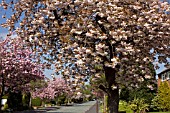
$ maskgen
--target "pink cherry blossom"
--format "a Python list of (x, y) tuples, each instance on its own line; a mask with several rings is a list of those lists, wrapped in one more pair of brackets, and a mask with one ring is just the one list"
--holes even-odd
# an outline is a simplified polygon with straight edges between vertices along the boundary
[(42, 68), (43, 65), (36, 63), (33, 62), (33, 57), (34, 55), (29, 48), (25, 47), (23, 46), (25, 46), (20, 37), (11, 38), (7, 37), (4, 41), (0, 41), (0, 81), (1, 93), (0, 98), (4, 95), (10, 91), (29, 91), (30, 87), (29, 89), (28, 85), (32, 80), (34, 81), (38, 79), (43, 79), (44, 77), (43, 73)]
[(35, 90), (32, 94), (33, 97), (39, 97), (43, 99), (53, 99), (60, 95), (61, 94), (66, 93), (69, 97), (72, 93), (70, 88), (63, 79), (59, 78), (54, 78), (53, 80), (49, 80), (47, 83), (47, 86), (45, 86), (41, 88)]

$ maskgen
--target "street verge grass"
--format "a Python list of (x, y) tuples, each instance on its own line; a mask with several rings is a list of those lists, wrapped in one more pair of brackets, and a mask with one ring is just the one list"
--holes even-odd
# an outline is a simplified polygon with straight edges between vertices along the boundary
[(149, 113), (170, 113), (170, 111), (168, 112), (146, 112)]

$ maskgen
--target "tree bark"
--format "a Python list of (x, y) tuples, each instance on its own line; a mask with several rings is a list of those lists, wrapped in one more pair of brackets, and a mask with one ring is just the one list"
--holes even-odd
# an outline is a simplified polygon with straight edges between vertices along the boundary
[(0, 113), (2, 113), (2, 103), (1, 105), (2, 101), (2, 97), (4, 96), (5, 85), (4, 76), (3, 74), (1, 75), (2, 81), (1, 89), (0, 96)]
[(119, 99), (119, 90), (117, 89), (112, 90), (108, 91), (108, 107), (109, 113), (118, 113)]
[(113, 68), (109, 67), (105, 67), (105, 74), (107, 85), (108, 85), (105, 91), (107, 93), (108, 97), (108, 107), (107, 105), (108, 109), (108, 112), (111, 113), (118, 113), (119, 101), (119, 88), (115, 80), (116, 78), (116, 74), (115, 74), (116, 72)]
[(32, 96), (30, 91), (29, 94), (29, 108), (32, 108)]
[(2, 113), (2, 103), (1, 105), (2, 100), (2, 96), (0, 96), (0, 113)]

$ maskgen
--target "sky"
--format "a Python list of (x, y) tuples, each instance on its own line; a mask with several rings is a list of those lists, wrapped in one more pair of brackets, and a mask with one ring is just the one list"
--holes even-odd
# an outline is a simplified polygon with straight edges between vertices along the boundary
[[(8, 29), (6, 28), (4, 28), (0, 26), (0, 37), (5, 37), (8, 32)], [(0, 23), (1, 25), (4, 21), (5, 23), (5, 19), (2, 18), (3, 13), (4, 15), (4, 11), (2, 11), (1, 7), (0, 9)], [(50, 77), (50, 75), (54, 73), (54, 70), (45, 70), (44, 74), (48, 77)], [(165, 70), (165, 66), (164, 68), (163, 65), (160, 65), (160, 68), (157, 70), (156, 71), (157, 74), (164, 70)], [(10, 17), (12, 13), (9, 11), (6, 13), (8, 18), (9, 17)], [(168, 0), (169, 2), (170, 4), (170, 0)], [(0, 0), (0, 4), (1, 2), (1, 0)]]

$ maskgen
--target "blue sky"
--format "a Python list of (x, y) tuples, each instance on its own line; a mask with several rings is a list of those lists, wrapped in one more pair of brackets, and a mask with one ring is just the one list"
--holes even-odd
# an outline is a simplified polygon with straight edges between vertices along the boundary
[[(4, 28), (0, 26), (0, 37), (5, 37), (8, 32), (8, 29)], [(45, 73), (44, 73), (47, 77), (51, 77), (49, 76), (54, 73), (54, 70), (45, 70)], [(5, 20), (5, 19), (2, 18), (2, 16), (4, 13), (0, 7), (0, 24), (6, 21)], [(159, 73), (165, 69), (162, 65), (160, 65), (160, 69), (156, 70), (156, 73)], [(12, 13), (9, 11), (8, 10), (7, 17), (11, 16)], [(170, 4), (170, 0), (168, 0), (169, 2)], [(1, 0), (0, 0), (0, 4), (1, 2)]]

